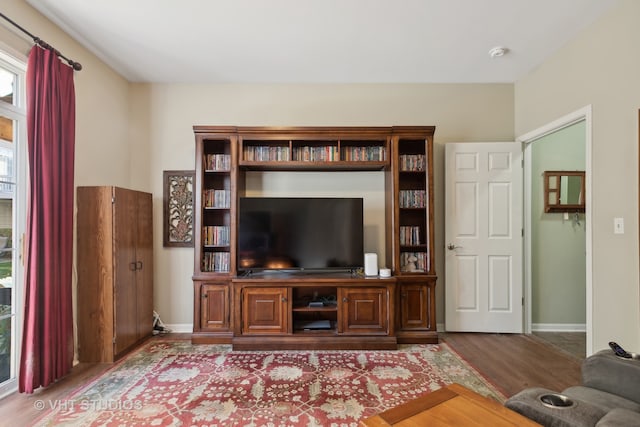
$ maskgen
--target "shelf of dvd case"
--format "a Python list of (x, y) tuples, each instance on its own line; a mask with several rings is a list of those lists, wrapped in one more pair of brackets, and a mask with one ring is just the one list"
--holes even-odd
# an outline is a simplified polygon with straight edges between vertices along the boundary
[(204, 191), (203, 202), (204, 208), (229, 208), (231, 203), (231, 192), (228, 190), (223, 190), (209, 189)]
[(401, 246), (419, 246), (421, 243), (420, 238), (420, 234), (421, 228), (418, 226), (400, 226), (399, 233), (399, 242)]
[(203, 245), (206, 246), (222, 247), (229, 246), (230, 242), (230, 226), (204, 226), (203, 229), (203, 238), (202, 236)]
[(290, 146), (283, 146), (275, 145), (277, 146), (255, 145), (244, 145), (242, 153), (244, 161), (273, 162), (283, 162), (290, 161)]
[(386, 161), (386, 150), (384, 146), (343, 146), (341, 149), (341, 155), (340, 160), (353, 162), (356, 161)]
[(422, 208), (426, 207), (426, 199), (427, 195), (425, 190), (399, 190), (399, 204), (400, 208)]
[(201, 268), (203, 272), (230, 272), (230, 252), (204, 252), (203, 255), (202, 264)]
[(308, 143), (307, 141), (294, 141), (290, 144), (280, 141), (276, 141), (272, 145), (260, 144), (255, 141), (246, 141), (242, 149), (242, 162), (339, 162), (385, 162), (387, 158), (387, 149), (385, 145), (360, 145), (364, 142), (359, 142), (354, 145), (348, 145), (352, 142), (337, 142), (329, 144)]
[(425, 155), (419, 154), (406, 154), (399, 156), (399, 161), (400, 171), (407, 172), (424, 172), (426, 169), (426, 159)]
[(400, 252), (400, 263), (401, 271), (406, 272), (424, 272), (428, 270), (428, 258), (426, 252)]
[(206, 154), (204, 157), (204, 168), (206, 172), (226, 172), (230, 171), (231, 167), (231, 156), (228, 154)]
[(292, 159), (293, 161), (324, 162), (331, 162), (340, 160), (337, 146), (301, 146), (293, 148)]

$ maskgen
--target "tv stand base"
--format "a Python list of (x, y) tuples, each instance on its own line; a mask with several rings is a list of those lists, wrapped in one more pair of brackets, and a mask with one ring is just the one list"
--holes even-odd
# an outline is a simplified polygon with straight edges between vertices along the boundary
[(269, 351), (278, 350), (298, 350), (302, 349), (307, 350), (397, 350), (397, 341), (395, 337), (384, 336), (376, 337), (355, 337), (339, 336), (333, 337), (321, 336), (311, 337), (293, 336), (271, 337), (251, 337), (239, 336), (232, 339), (233, 350), (265, 350)]

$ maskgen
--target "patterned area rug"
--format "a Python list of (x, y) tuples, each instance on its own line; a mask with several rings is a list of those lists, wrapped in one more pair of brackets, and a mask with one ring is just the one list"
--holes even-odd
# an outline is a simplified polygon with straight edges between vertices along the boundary
[(359, 420), (403, 403), (452, 383), (459, 383), (481, 394), (504, 403), (505, 397), (443, 343), (436, 345), (403, 345), (396, 351), (231, 351), (229, 346), (215, 345), (192, 345), (188, 341), (152, 340), (116, 364), (97, 379), (70, 394), (66, 399), (46, 405), (50, 410), (36, 425), (41, 426), (317, 426), (357, 426)]

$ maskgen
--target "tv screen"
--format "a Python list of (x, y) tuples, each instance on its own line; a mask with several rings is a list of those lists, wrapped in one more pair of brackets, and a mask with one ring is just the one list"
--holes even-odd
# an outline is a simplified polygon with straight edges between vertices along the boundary
[(252, 270), (343, 270), (361, 268), (363, 264), (363, 198), (284, 198), (244, 197), (239, 199), (238, 247), (238, 268), (243, 271)]

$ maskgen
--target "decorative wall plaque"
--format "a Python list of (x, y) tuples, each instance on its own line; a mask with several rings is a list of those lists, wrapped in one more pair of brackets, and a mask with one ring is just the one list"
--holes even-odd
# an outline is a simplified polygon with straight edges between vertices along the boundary
[(193, 218), (194, 202), (193, 191), (195, 171), (163, 171), (164, 182), (163, 205), (163, 245), (166, 247), (190, 247), (194, 245), (194, 235)]

